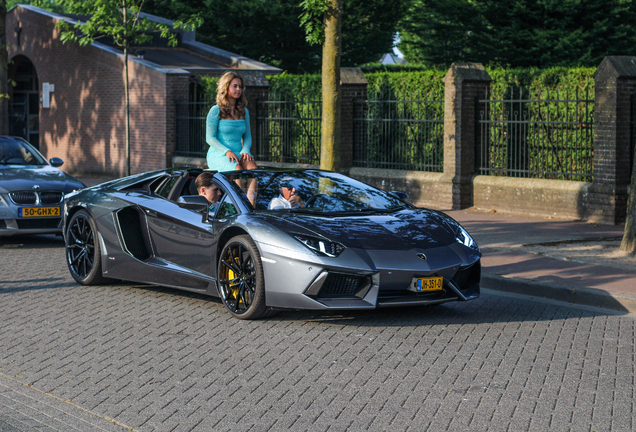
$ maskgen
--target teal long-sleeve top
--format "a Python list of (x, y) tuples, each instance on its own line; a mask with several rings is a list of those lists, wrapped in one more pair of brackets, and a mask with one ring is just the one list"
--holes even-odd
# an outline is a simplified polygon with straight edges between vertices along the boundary
[(249, 111), (245, 108), (245, 119), (235, 120), (220, 120), (220, 107), (217, 104), (210, 109), (206, 119), (206, 142), (210, 147), (207, 154), (208, 168), (223, 171), (234, 169), (234, 165), (227, 160), (226, 152), (229, 150), (238, 155), (250, 153), (252, 142), (250, 127)]

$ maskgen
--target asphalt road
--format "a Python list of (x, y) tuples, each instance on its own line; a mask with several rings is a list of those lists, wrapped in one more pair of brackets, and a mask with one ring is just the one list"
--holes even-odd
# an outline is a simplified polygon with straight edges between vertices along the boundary
[(61, 239), (51, 236), (0, 239), (0, 431), (243, 431), (288, 430), (335, 431), (343, 430), (402, 431), (634, 431), (635, 343), (635, 315), (487, 291), (476, 301), (431, 307), (344, 313), (282, 312), (267, 320), (248, 322), (232, 319), (218, 300), (158, 287), (125, 284), (85, 287), (75, 284), (67, 271)]

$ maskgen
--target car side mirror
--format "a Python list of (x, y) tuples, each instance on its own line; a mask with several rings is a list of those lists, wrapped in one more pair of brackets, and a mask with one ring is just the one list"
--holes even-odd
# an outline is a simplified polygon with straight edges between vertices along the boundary
[(203, 221), (207, 222), (208, 220), (210, 204), (207, 199), (203, 196), (199, 195), (186, 195), (180, 197), (177, 201), (177, 205), (182, 208), (195, 211), (203, 214)]
[(394, 191), (389, 191), (389, 194), (401, 200), (404, 200), (408, 198), (409, 196), (405, 192), (401, 191), (393, 190)]
[(49, 160), (50, 164), (54, 167), (59, 167), (63, 165), (64, 163), (64, 162), (61, 158), (55, 157), (54, 157)]

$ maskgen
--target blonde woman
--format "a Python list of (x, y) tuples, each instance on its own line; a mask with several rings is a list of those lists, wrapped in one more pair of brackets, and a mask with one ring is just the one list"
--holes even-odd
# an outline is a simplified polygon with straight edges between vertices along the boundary
[(247, 103), (244, 93), (244, 79), (234, 71), (228, 71), (218, 81), (217, 88), (216, 105), (211, 108), (207, 116), (206, 125), (206, 141), (210, 147), (207, 154), (208, 167), (220, 172), (233, 170), (256, 169), (257, 167), (253, 157), (250, 152), (252, 141), (250, 129), (249, 113), (246, 107)]

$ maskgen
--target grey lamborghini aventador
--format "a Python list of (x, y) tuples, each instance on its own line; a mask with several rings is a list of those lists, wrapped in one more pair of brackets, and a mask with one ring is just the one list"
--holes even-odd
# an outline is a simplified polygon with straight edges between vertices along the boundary
[(404, 201), (405, 194), (380, 190), (341, 174), (318, 170), (261, 170), (215, 173), (212, 182), (221, 189), (220, 199), (213, 204), (199, 194), (194, 183), (203, 170), (174, 168), (126, 177), (69, 194), (65, 197), (64, 224), (67, 264), (74, 279), (81, 284), (90, 285), (113, 279), (160, 285), (218, 296), (233, 316), (243, 319), (254, 319), (266, 316), (277, 309), (363, 309), (434, 304), (475, 299), (480, 293), (480, 251), (473, 239), (456, 221), (441, 212), (416, 207)]

